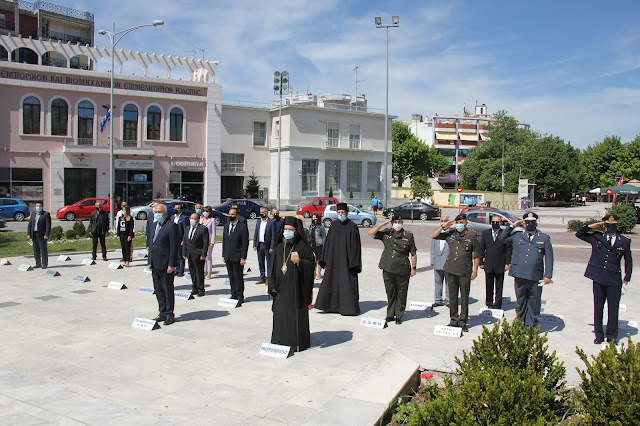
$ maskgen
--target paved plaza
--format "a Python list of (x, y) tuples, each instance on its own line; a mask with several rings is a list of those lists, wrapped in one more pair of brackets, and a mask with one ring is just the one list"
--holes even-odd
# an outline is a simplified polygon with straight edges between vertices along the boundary
[[(363, 272), (360, 276), (360, 317), (348, 317), (311, 310), (312, 348), (283, 360), (258, 354), (262, 343), (270, 341), (272, 316), (265, 286), (254, 284), (258, 280), (256, 255), (250, 251), (244, 306), (235, 309), (218, 306), (218, 299), (230, 296), (219, 243), (214, 249), (215, 276), (207, 283), (207, 296), (190, 300), (176, 299), (176, 323), (150, 332), (130, 327), (135, 317), (152, 318), (157, 314), (156, 296), (138, 291), (139, 287), (152, 287), (151, 276), (143, 273), (147, 260), (138, 259), (128, 269), (108, 270), (109, 262), (98, 261), (96, 265), (81, 265), (87, 255), (73, 255), (69, 262), (52, 255), (48, 269), (60, 272), (58, 276), (46, 275), (44, 270), (18, 271), (20, 264), (33, 264), (31, 257), (10, 258), (12, 265), (1, 266), (3, 291), (0, 303), (2, 318), (2, 343), (0, 347), (0, 421), (5, 424), (341, 424), (373, 425), (418, 367), (430, 370), (449, 371), (455, 367), (454, 356), (460, 356), (481, 333), (482, 327), (498, 320), (477, 315), (484, 306), (484, 272), (471, 284), (470, 331), (461, 338), (433, 336), (435, 325), (448, 325), (448, 308), (407, 312), (402, 325), (391, 324), (385, 330), (360, 326), (361, 317), (385, 319), (386, 298), (380, 270), (377, 266), (382, 248), (363, 248)], [(564, 317), (564, 321), (542, 323), (542, 329), (549, 332), (549, 346), (566, 365), (569, 385), (576, 385), (579, 379), (574, 367), (584, 367), (574, 351), (577, 345), (594, 355), (601, 348), (593, 343), (591, 282), (583, 277), (584, 263), (555, 263), (554, 283), (544, 288), (543, 313)], [(418, 251), (418, 274), (411, 280), (408, 301), (433, 302), (433, 273), (428, 266), (428, 253)], [(627, 310), (620, 312), (620, 320), (640, 321), (640, 294), (633, 278), (628, 294), (621, 299)], [(505, 278), (505, 294), (514, 300), (513, 279)], [(177, 290), (190, 291), (190, 281), (176, 277)], [(515, 303), (503, 305), (508, 321), (515, 317)], [(106, 288), (111, 281), (123, 282), (128, 289), (117, 290)], [(637, 338), (637, 326), (619, 331)], [(73, 281), (76, 275), (88, 275), (90, 282)], [(111, 260), (119, 256), (111, 251)]]

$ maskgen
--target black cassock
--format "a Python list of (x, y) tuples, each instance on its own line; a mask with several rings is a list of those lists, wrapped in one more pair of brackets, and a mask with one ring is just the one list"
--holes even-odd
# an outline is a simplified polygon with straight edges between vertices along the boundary
[[(299, 265), (295, 265), (291, 260), (289, 254), (292, 248), (292, 244), (285, 244), (284, 239), (276, 247), (271, 257), (271, 265), (269, 281), (269, 291), (273, 298), (272, 310), (273, 314), (273, 325), (271, 343), (289, 346), (295, 351), (301, 351), (310, 347), (310, 334), (308, 305), (311, 303), (313, 286), (315, 262), (313, 253), (309, 245), (302, 240), (298, 240), (293, 247), (293, 251), (298, 253), (300, 260)], [(284, 258), (289, 258), (286, 263), (287, 271), (283, 274), (282, 269)], [(271, 292), (276, 289), (277, 294)]]
[(359, 293), (358, 274), (362, 271), (360, 234), (356, 224), (350, 220), (343, 222), (337, 220), (332, 223), (328, 233), (320, 260), (320, 264), (325, 270), (324, 277), (314, 307), (321, 310), (338, 313), (345, 315), (360, 315), (359, 300)]

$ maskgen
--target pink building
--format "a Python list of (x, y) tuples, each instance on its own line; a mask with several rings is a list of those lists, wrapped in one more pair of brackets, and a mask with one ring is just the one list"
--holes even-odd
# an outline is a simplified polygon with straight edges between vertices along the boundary
[[(24, 38), (11, 35), (0, 35), (0, 185), (0, 195), (21, 198), (30, 205), (42, 199), (46, 210), (54, 212), (60, 207), (87, 197), (110, 197), (109, 124), (101, 133), (100, 128), (109, 105), (110, 73), (97, 71), (111, 69), (111, 50), (53, 40)], [(117, 50), (115, 54), (114, 132), (115, 194), (136, 205), (160, 196), (186, 199), (214, 205), (220, 203), (221, 101), (221, 86), (215, 83), (215, 69), (218, 62)], [(135, 75), (123, 74), (123, 69), (132, 66), (139, 70)], [(182, 80), (172, 79), (177, 73), (189, 79)]]

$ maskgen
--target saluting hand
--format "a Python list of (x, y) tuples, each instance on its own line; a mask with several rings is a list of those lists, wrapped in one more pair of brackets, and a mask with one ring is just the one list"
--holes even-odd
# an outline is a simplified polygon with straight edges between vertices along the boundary
[(591, 224), (592, 225), (588, 225), (589, 228), (592, 229), (602, 226), (604, 226), (605, 222), (603, 221), (600, 222)]

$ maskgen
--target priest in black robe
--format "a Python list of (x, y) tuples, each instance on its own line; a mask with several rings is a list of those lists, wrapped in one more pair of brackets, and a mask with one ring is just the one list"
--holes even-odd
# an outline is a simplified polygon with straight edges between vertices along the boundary
[(271, 256), (271, 263), (269, 281), (269, 291), (273, 298), (272, 310), (273, 314), (273, 325), (271, 343), (288, 346), (296, 352), (310, 348), (309, 305), (311, 303), (314, 280), (315, 260), (312, 250), (304, 239), (304, 229), (300, 220), (294, 217), (286, 217), (275, 248)]
[(346, 203), (337, 203), (338, 220), (332, 222), (328, 232), (320, 262), (320, 266), (325, 269), (324, 277), (314, 306), (318, 309), (328, 312), (337, 313), (348, 316), (360, 315), (359, 300), (359, 292), (358, 275), (362, 269), (360, 235), (357, 225), (348, 218), (348, 207)]

